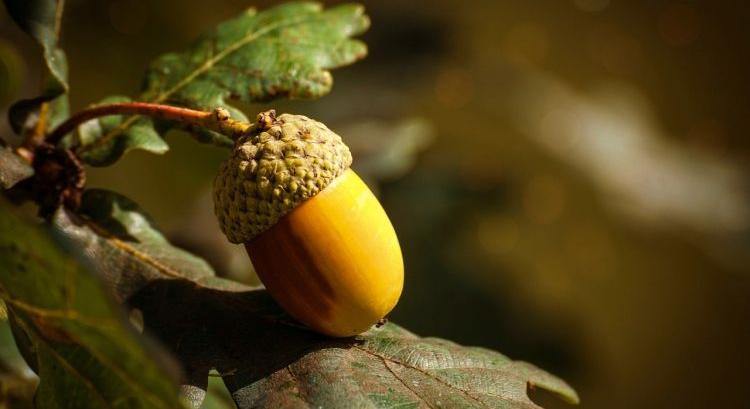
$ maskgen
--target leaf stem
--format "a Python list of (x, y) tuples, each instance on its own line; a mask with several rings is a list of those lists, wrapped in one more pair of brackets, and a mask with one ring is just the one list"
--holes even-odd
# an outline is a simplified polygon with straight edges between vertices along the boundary
[(40, 105), (39, 110), (39, 117), (36, 124), (33, 129), (27, 140), (24, 144), (29, 147), (34, 147), (39, 145), (44, 139), (44, 135), (47, 129), (49, 120), (49, 102), (45, 102)]
[(235, 139), (248, 132), (253, 124), (231, 119), (228, 111), (223, 108), (217, 108), (212, 111), (203, 111), (155, 103), (139, 102), (121, 102), (94, 106), (77, 112), (56, 128), (47, 136), (46, 142), (53, 145), (58, 144), (64, 136), (76, 129), (80, 125), (88, 121), (99, 117), (111, 115), (143, 115), (161, 119), (176, 121), (192, 126), (202, 127), (217, 132)]

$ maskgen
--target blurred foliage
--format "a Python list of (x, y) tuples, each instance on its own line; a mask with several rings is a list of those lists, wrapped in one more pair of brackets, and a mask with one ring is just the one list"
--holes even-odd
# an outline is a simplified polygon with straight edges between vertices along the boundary
[(0, 293), (7, 306), (16, 341), (26, 361), (41, 378), (35, 396), (35, 404), (41, 407), (108, 407), (111, 402), (126, 402), (137, 407), (174, 407), (178, 405), (173, 379), (165, 370), (164, 358), (152, 354), (118, 313), (93, 276), (80, 266), (72, 256), (60, 250), (51, 238), (49, 232), (22, 218), (3, 200), (0, 223), (3, 232), (14, 232), (0, 235)]
[(59, 37), (62, 21), (62, 11), (64, 2), (52, 0), (5, 0), (4, 3), (10, 16), (18, 26), (32, 37), (42, 50), (42, 57), (45, 69), (44, 82), (40, 95), (30, 98), (19, 100), (9, 107), (8, 114), (10, 124), (17, 133), (22, 134), (30, 122), (28, 117), (39, 114), (39, 123), (46, 127), (47, 122), (54, 122), (60, 112), (46, 112), (49, 108), (42, 105), (58, 98), (62, 98), (54, 105), (56, 111), (67, 111), (67, 97), (60, 97), (68, 91), (67, 73), (68, 69), (66, 55), (59, 46)]
[(3, 303), (0, 307), (2, 313), (0, 319), (0, 407), (5, 408), (33, 408), (33, 396), (37, 386), (38, 380), (31, 370), (25, 363), (14, 341), (10, 325), (8, 319), (6, 307)]
[(23, 79), (24, 62), (15, 47), (4, 39), (0, 39), (0, 103), (3, 107), (7, 107), (17, 95)]
[[(379, 123), (386, 130), (408, 118), (423, 118), (433, 130), (432, 144), (402, 179), (371, 177), (399, 233), (407, 265), (405, 294), (393, 317), (415, 332), (498, 349), (550, 369), (575, 385), (587, 408), (742, 407), (746, 400), (750, 311), (747, 228), (725, 220), (724, 202), (746, 204), (748, 141), (747, 108), (750, 93), (746, 6), (719, 2), (576, 0), (531, 2), (412, 1), (408, 2), (365, 2), (374, 26), (362, 39), (370, 45), (367, 63), (338, 71), (332, 95), (312, 104), (303, 101), (241, 106), (248, 114), (272, 107), (322, 119), (349, 142), (378, 138), (356, 124)], [(262, 8), (272, 1), (69, 0), (62, 38), (71, 59), (72, 103), (77, 109), (109, 95), (139, 88), (144, 66), (165, 50), (185, 48), (204, 28), (236, 15), (250, 4)], [(205, 257), (221, 273), (255, 284), (242, 249), (226, 246), (212, 216), (209, 185), (225, 151), (199, 146), (178, 132), (166, 135), (173, 150), (164, 159), (134, 152), (115, 166), (90, 172), (90, 184), (124, 192), (147, 208), (172, 241)], [(0, 31), (22, 59), (22, 82), (6, 100), (37, 91), (40, 69), (31, 44), (2, 16)], [(665, 168), (685, 188), (673, 194), (660, 175)], [(693, 166), (693, 162), (707, 166), (714, 180)], [(364, 167), (362, 155), (355, 153), (354, 168)], [(543, 400), (547, 407), (559, 407), (556, 400)], [(716, 197), (712, 186), (721, 186), (722, 196)]]

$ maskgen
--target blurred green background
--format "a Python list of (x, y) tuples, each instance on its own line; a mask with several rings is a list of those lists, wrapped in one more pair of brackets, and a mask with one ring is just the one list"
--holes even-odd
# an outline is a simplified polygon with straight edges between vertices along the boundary
[[(750, 211), (748, 173), (750, 98), (750, 43), (746, 34), (750, 13), (729, 2), (588, 0), (472, 1), (365, 1), (373, 26), (364, 38), (371, 50), (367, 60), (335, 72), (334, 92), (319, 101), (296, 101), (243, 107), (250, 116), (267, 107), (312, 116), (342, 135), (355, 152), (355, 167), (380, 196), (398, 232), (405, 257), (407, 278), (404, 296), (391, 318), (417, 333), (500, 350), (513, 358), (530, 361), (568, 380), (580, 392), (583, 408), (748, 407), (747, 388), (750, 383)], [(72, 108), (78, 109), (112, 94), (136, 95), (146, 64), (161, 53), (185, 48), (200, 33), (249, 6), (266, 7), (274, 2), (221, 0), (67, 0), (61, 42), (69, 57)], [(144, 206), (174, 242), (205, 257), (224, 275), (247, 282), (256, 282), (242, 250), (226, 244), (213, 218), (209, 193), (213, 175), (226, 153), (177, 133), (166, 136), (172, 150), (163, 157), (134, 151), (112, 168), (89, 170), (90, 185), (121, 191)], [(11, 22), (3, 9), (0, 13), (0, 111), (14, 100), (34, 94), (40, 83), (39, 58), (33, 45)], [(548, 396), (533, 395), (548, 407), (567, 407)], [(0, 133), (11, 135), (3, 113)]]

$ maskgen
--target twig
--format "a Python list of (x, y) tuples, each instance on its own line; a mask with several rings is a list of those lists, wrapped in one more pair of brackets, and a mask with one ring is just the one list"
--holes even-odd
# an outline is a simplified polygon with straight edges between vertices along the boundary
[(124, 114), (129, 115), (143, 115), (161, 119), (177, 121), (189, 125), (202, 127), (222, 134), (234, 139), (248, 132), (253, 125), (248, 123), (231, 119), (228, 111), (223, 108), (216, 108), (213, 112), (196, 110), (154, 103), (138, 102), (123, 102), (94, 106), (78, 112), (61, 124), (47, 136), (46, 142), (53, 145), (59, 144), (63, 137), (87, 121), (103, 116)]

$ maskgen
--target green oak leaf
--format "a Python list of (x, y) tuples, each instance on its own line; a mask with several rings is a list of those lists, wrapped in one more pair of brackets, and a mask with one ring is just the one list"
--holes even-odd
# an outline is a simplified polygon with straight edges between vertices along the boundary
[(9, 189), (17, 183), (30, 177), (34, 174), (34, 171), (30, 164), (14, 153), (10, 147), (4, 146), (0, 146), (0, 187), (4, 189)]
[[(308, 2), (299, 2), (280, 5), (261, 12), (250, 9), (233, 19), (225, 22), (203, 36), (186, 52), (165, 54), (153, 62), (147, 71), (144, 90), (138, 100), (209, 110), (219, 106), (227, 108), (235, 120), (247, 120), (240, 111), (229, 105), (229, 101), (255, 102), (268, 101), (280, 98), (317, 98), (329, 93), (333, 80), (329, 70), (353, 63), (366, 55), (366, 46), (360, 41), (350, 38), (365, 31), (369, 25), (369, 20), (360, 5), (346, 4), (324, 10), (320, 4)], [(150, 126), (139, 116), (131, 116), (77, 151), (86, 161), (108, 164), (124, 152), (110, 153), (112, 141), (120, 139), (131, 127)], [(230, 148), (233, 142), (215, 133), (203, 130), (188, 129), (199, 141)], [(171, 129), (174, 124), (160, 122), (156, 129), (161, 133)], [(109, 160), (97, 160), (104, 156)]]
[[(119, 129), (125, 119), (124, 115), (111, 115), (90, 120), (81, 125), (74, 133), (66, 137), (63, 141), (63, 146), (75, 146), (79, 147), (78, 153), (81, 160), (92, 166), (107, 166), (112, 164), (129, 151), (138, 149), (158, 154), (165, 153), (168, 149), (168, 145), (154, 128), (153, 119), (141, 116), (120, 133)], [(100, 101), (104, 104), (132, 101), (129, 97), (119, 96), (112, 96)], [(108, 137), (112, 133), (114, 137)]]
[(48, 230), (18, 215), (4, 201), (0, 201), (0, 297), (5, 303), (15, 328), (14, 335), (22, 353), (31, 367), (35, 369), (40, 378), (35, 398), (35, 406), (46, 408), (108, 408), (116, 406), (134, 408), (179, 408), (176, 380), (176, 368), (155, 345), (136, 333), (103, 290), (97, 278), (89, 273), (76, 258), (62, 248), (51, 236)]
[(235, 19), (223, 23), (202, 38), (185, 53), (163, 55), (154, 62), (147, 73), (145, 95), (151, 99), (172, 102), (189, 107), (210, 108), (226, 104), (227, 97), (246, 102), (269, 101), (278, 97), (299, 98), (317, 98), (329, 92), (332, 85), (332, 76), (327, 70), (349, 64), (365, 56), (367, 47), (361, 42), (350, 38), (368, 29), (369, 21), (360, 5), (344, 5), (325, 10), (317, 3), (301, 2), (281, 5), (260, 13), (251, 8)]
[(33, 38), (41, 48), (46, 71), (44, 87), (40, 95), (36, 97), (18, 101), (9, 108), (9, 117), (11, 125), (16, 133), (21, 134), (25, 128), (31, 127), (30, 119), (33, 114), (37, 113), (41, 104), (58, 99), (64, 100), (57, 102), (48, 122), (49, 127), (61, 122), (62, 117), (67, 115), (67, 97), (62, 95), (68, 92), (67, 73), (67, 62), (65, 52), (58, 46), (63, 7), (63, 1), (55, 0), (4, 0), (9, 15), (19, 26), (23, 30)]
[(332, 339), (312, 332), (293, 322), (264, 291), (215, 277), (186, 253), (169, 245), (135, 204), (121, 196), (103, 191), (88, 191), (82, 198), (82, 220), (55, 218), (58, 234), (83, 253), (89, 263), (102, 273), (120, 299), (142, 314), (146, 332), (160, 340), (182, 364), (187, 376), (182, 393), (197, 407), (205, 396), (210, 371), (215, 370), (220, 374), (239, 408), (312, 407), (340, 408), (361, 407), (468, 407), (535, 408), (525, 393), (530, 385), (550, 390), (571, 402), (578, 401), (575, 392), (564, 382), (529, 364), (513, 361), (498, 353), (480, 348), (467, 348), (445, 340), (418, 337), (391, 323), (354, 338)]

